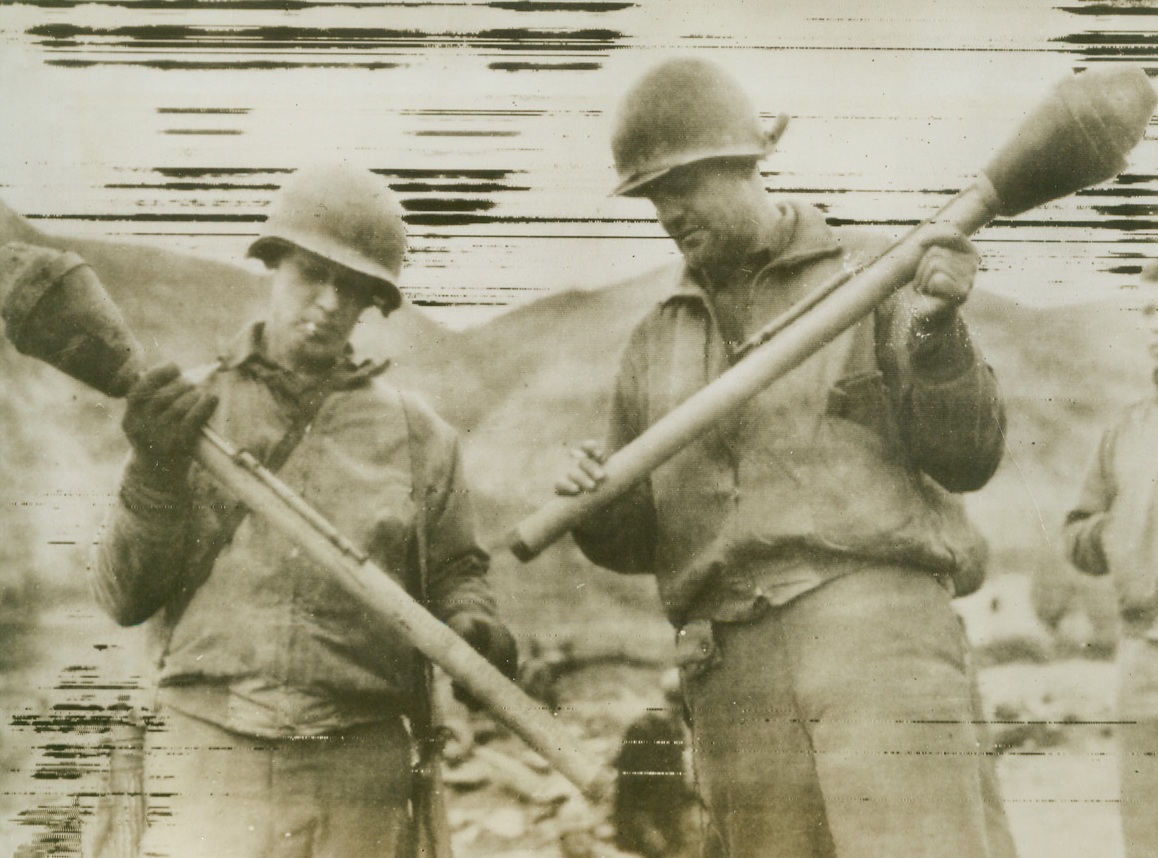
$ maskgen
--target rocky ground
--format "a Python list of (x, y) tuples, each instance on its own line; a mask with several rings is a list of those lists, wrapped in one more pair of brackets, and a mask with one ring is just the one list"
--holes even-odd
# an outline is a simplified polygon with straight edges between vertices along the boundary
[(981, 672), (982, 689), (994, 724), (994, 736), (1000, 752), (999, 770), (1009, 819), (1021, 858), (1056, 858), (1060, 856), (1121, 856), (1121, 842), (1117, 810), (1117, 760), (1112, 737), (1113, 664), (1107, 661), (1068, 660), (1041, 664), (1016, 663), (988, 668)]
[[(1105, 658), (1082, 658), (1051, 645), (1039, 632), (1012, 634), (1000, 631), (1014, 620), (995, 616), (994, 604), (1013, 605), (1025, 586), (996, 586), (962, 605), (962, 613), (977, 632), (982, 688), (1000, 758), (999, 767), (1010, 819), (1022, 858), (1120, 855), (1116, 805), (1116, 763), (1112, 739), (1113, 664)], [(21, 668), (4, 676), (3, 779), (0, 794), (0, 855), (74, 855), (103, 785), (108, 741), (107, 718), (120, 705), (140, 702), (139, 662), (117, 633), (83, 599), (45, 613), (37, 624), (36, 649)], [(454, 703), (449, 709), (455, 736), (448, 747), (449, 816), (457, 856), (549, 857), (616, 856), (605, 808), (584, 806), (567, 783), (517, 740), (494, 728), (485, 716), (473, 716)], [(663, 705), (658, 683), (664, 665), (611, 656), (585, 660), (577, 652), (558, 684), (559, 716), (594, 758), (611, 760), (626, 726), (648, 709)], [(9, 628), (8, 641), (20, 638)]]

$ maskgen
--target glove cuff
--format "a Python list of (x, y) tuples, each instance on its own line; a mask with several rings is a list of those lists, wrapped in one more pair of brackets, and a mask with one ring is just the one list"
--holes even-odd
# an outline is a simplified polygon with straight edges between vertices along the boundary
[(128, 463), (119, 493), (121, 501), (126, 508), (138, 515), (151, 518), (176, 518), (185, 515), (190, 504), (187, 479), (187, 472), (177, 473), (171, 469), (160, 467), (135, 456)]
[(452, 617), (449, 623), (470, 645), (508, 678), (512, 678), (517, 674), (518, 662), (517, 646), (513, 635), (503, 624), (493, 617), (473, 612), (463, 612)]

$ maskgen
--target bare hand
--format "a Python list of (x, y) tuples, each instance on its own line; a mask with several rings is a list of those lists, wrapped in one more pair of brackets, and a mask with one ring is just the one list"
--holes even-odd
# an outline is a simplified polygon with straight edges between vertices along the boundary
[(606, 478), (606, 474), (602, 466), (606, 458), (602, 445), (595, 441), (589, 439), (570, 452), (575, 461), (573, 467), (555, 485), (556, 494), (564, 496), (573, 496), (585, 492), (594, 492)]
[(169, 363), (152, 369), (141, 376), (128, 392), (122, 427), (139, 460), (154, 470), (174, 474), (183, 474), (191, 462), (198, 434), (217, 406), (218, 399), (185, 379), (174, 364)]
[(927, 331), (936, 327), (950, 316), (954, 310), (969, 297), (979, 265), (979, 255), (971, 241), (959, 230), (947, 224), (934, 224), (921, 231), (919, 244), (926, 250), (917, 267), (913, 282), (918, 298), (914, 308), (913, 326), (916, 331)]

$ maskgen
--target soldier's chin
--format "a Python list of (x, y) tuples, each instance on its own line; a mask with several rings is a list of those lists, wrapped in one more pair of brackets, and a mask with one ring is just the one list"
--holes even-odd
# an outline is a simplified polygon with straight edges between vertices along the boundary
[(301, 340), (297, 343), (292, 356), (295, 368), (314, 371), (328, 368), (335, 363), (342, 349), (327, 341), (323, 341), (316, 337), (309, 337)]

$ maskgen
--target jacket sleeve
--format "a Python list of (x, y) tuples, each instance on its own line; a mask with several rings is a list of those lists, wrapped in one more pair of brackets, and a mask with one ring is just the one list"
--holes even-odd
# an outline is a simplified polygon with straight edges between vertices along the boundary
[[(656, 515), (649, 479), (645, 479), (624, 494), (592, 513), (572, 531), (573, 538), (585, 556), (598, 566), (624, 574), (645, 574), (654, 572), (653, 559), (657, 532)], [(633, 334), (624, 353), (610, 404), (610, 420), (605, 449), (611, 454), (632, 441), (647, 428), (647, 391), (646, 330), (642, 324)]]
[(1004, 453), (1006, 421), (1004, 405), (993, 370), (981, 359), (964, 322), (955, 311), (938, 328), (922, 336), (913, 333), (908, 300), (911, 294), (906, 288), (892, 305), (891, 343), (895, 373), (890, 385), (894, 393), (901, 433), (915, 466), (951, 492), (969, 492), (983, 487), (995, 472)]
[(1111, 466), (1115, 446), (1116, 430), (1109, 430), (1103, 436), (1096, 454), (1087, 472), (1076, 506), (1067, 515), (1063, 528), (1068, 558), (1077, 569), (1092, 575), (1103, 575), (1108, 573), (1109, 565), (1103, 549), (1102, 533), (1109, 519), (1117, 490)]
[(429, 412), (425, 412), (427, 426), (420, 430), (427, 437), (416, 439), (421, 445), (420, 455), (425, 476), (415, 502), (424, 503), (423, 516), (425, 531), (427, 574), (427, 606), (435, 616), (444, 621), (456, 614), (469, 613), (495, 618), (495, 604), (487, 577), (490, 559), (478, 540), (475, 513), (464, 474), (458, 438), (450, 427), (443, 425)]
[(184, 578), (187, 558), (187, 542), (192, 513), (191, 493), (187, 485), (158, 487), (134, 460), (130, 460), (124, 471), (115, 502), (106, 517), (90, 568), (90, 583), (98, 605), (122, 626), (136, 625), (148, 619), (166, 603)]

